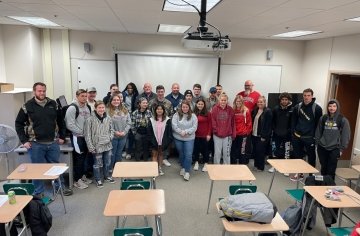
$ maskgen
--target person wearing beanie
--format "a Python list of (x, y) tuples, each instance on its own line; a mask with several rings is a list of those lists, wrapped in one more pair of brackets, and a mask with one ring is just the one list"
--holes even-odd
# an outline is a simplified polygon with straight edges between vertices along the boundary
[[(195, 106), (195, 103), (193, 101), (193, 94), (191, 90), (186, 90), (184, 93), (184, 97), (183, 101), (187, 101), (190, 105), (191, 110), (193, 111)], [(181, 101), (180, 103), (177, 109), (181, 108)]]
[(348, 119), (343, 116), (340, 112), (340, 105), (338, 101), (332, 98), (327, 105), (327, 114), (324, 114), (319, 120), (315, 134), (315, 139), (317, 146), (317, 152), (321, 166), (321, 175), (329, 175), (335, 180), (335, 173), (337, 166), (338, 159), (341, 157), (343, 150), (347, 148), (350, 140), (350, 127)]

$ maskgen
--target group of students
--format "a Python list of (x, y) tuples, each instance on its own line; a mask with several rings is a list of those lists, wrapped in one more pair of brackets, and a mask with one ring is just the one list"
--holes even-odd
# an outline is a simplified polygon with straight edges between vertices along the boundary
[[(169, 147), (174, 143), (178, 153), (181, 167), (180, 174), (185, 180), (189, 180), (193, 162), (195, 171), (199, 169), (201, 153), (203, 165), (202, 171), (206, 171), (206, 164), (212, 154), (214, 164), (237, 164), (248, 164), (250, 158), (254, 159), (254, 171), (264, 171), (266, 155), (272, 158), (302, 158), (306, 155), (310, 164), (315, 166), (316, 160), (315, 145), (320, 161), (322, 174), (334, 177), (338, 158), (349, 142), (350, 130), (348, 120), (341, 115), (339, 103), (335, 100), (329, 101), (326, 115), (322, 116), (322, 108), (316, 104), (312, 89), (304, 89), (302, 102), (293, 106), (290, 93), (284, 92), (279, 95), (279, 104), (272, 110), (266, 106), (266, 98), (253, 89), (253, 83), (249, 80), (245, 82), (245, 90), (236, 95), (231, 107), (227, 95), (219, 85), (210, 89), (208, 98), (201, 96), (201, 85), (195, 84), (192, 91), (188, 89), (181, 95), (178, 83), (173, 84), (171, 93), (165, 97), (165, 88), (161, 85), (156, 86), (156, 93), (152, 92), (151, 84), (144, 83), (144, 93), (139, 94), (135, 84), (130, 82), (121, 93), (115, 84), (111, 85), (109, 94), (102, 100), (95, 103), (94, 112), (90, 115), (91, 110), (86, 107), (86, 90), (78, 90), (76, 101), (79, 105), (79, 113), (83, 120), (78, 118), (74, 106), (67, 110), (65, 119), (67, 127), (73, 134), (72, 141), (76, 152), (78, 144), (80, 152), (75, 155), (75, 173), (76, 187), (85, 188), (91, 181), (84, 176), (84, 162), (88, 152), (92, 153), (95, 180), (98, 187), (102, 187), (99, 169), (103, 166), (104, 180), (113, 183), (111, 173), (117, 161), (121, 161), (122, 154), (127, 144), (128, 160), (133, 151), (136, 161), (151, 159), (158, 162), (160, 176), (164, 174), (162, 165), (169, 162), (165, 159), (169, 152)], [(72, 124), (83, 123), (83, 133), (72, 129)], [(297, 180), (302, 176), (291, 176), (292, 180)], [(271, 142), (274, 148), (268, 152)], [(85, 93), (82, 103), (80, 96)], [(271, 167), (270, 172), (274, 171)]]

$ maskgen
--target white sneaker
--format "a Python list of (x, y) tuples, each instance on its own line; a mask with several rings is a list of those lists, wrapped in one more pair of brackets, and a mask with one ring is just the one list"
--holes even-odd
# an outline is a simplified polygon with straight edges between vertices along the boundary
[(284, 173), (284, 176), (289, 177), (289, 173)]
[(192, 168), (196, 171), (198, 171), (199, 167), (199, 163), (196, 161), (194, 165), (194, 168)]
[(164, 173), (161, 167), (160, 166), (158, 171), (160, 176), (164, 175)]
[(180, 171), (180, 175), (183, 176), (185, 175), (185, 169), (183, 167)]
[(92, 180), (87, 178), (86, 175), (83, 175), (81, 179), (84, 183), (88, 185), (92, 183), (93, 181)]
[(187, 171), (184, 175), (184, 180), (189, 181), (190, 177), (189, 171), (188, 173)]
[(274, 167), (270, 167), (272, 168), (268, 169), (268, 172), (273, 173), (274, 173), (275, 169)]
[(126, 154), (125, 158), (126, 160), (130, 160), (131, 159), (131, 155), (130, 154)]
[(74, 187), (81, 189), (85, 189), (89, 187), (88, 186), (86, 183), (84, 183), (82, 179), (80, 179), (74, 183)]
[(124, 150), (124, 152), (122, 152), (122, 156), (124, 159), (127, 155), (127, 154)]
[(163, 162), (164, 165), (168, 167), (172, 166), (171, 165), (171, 163), (166, 159), (164, 159)]
[(206, 164), (205, 163), (202, 169), (202, 172), (207, 172)]

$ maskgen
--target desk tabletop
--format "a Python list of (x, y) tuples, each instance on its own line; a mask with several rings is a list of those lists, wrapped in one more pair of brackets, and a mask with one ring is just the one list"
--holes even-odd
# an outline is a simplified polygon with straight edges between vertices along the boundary
[(360, 172), (360, 165), (352, 165), (352, 168), (357, 171)]
[(255, 176), (253, 174), (250, 170), (247, 165), (230, 165), (210, 164), (206, 164), (209, 177), (212, 180), (237, 181), (247, 180), (252, 181), (256, 180)]
[(16, 195), (16, 203), (14, 204), (9, 204), (9, 202), (8, 201), (3, 204), (0, 208), (0, 223), (7, 223), (12, 221), (23, 209), (31, 200), (33, 197), (30, 195)]
[(114, 177), (127, 178), (132, 178), (151, 177), (156, 177), (159, 175), (158, 170), (158, 162), (154, 162), (150, 161), (152, 162), (117, 162), (115, 165), (112, 176)]
[(302, 159), (268, 159), (267, 162), (279, 172), (282, 173), (296, 174), (297, 173), (318, 173), (319, 171), (315, 168)]
[[(304, 190), (310, 194), (318, 203), (325, 207), (330, 208), (355, 208), (359, 207), (360, 209), (360, 195), (357, 193), (352, 189), (347, 186), (304, 186)], [(338, 188), (340, 187), (344, 190), (343, 194), (339, 195), (340, 199), (340, 201), (335, 201), (326, 199), (325, 194), (326, 190), (334, 188)]]
[(114, 190), (110, 191), (103, 215), (108, 216), (129, 216), (152, 215), (160, 215), (165, 213), (165, 199), (164, 190), (158, 189), (154, 190)]
[[(44, 180), (53, 180), (59, 178), (59, 175), (53, 176), (44, 175), (44, 173), (54, 166), (66, 166), (66, 164), (64, 163), (24, 163), (20, 165), (7, 177), (7, 179), (12, 180), (29, 180), (33, 179)], [(19, 171), (19, 169), (23, 168), (24, 165), (25, 167), (25, 171)]]

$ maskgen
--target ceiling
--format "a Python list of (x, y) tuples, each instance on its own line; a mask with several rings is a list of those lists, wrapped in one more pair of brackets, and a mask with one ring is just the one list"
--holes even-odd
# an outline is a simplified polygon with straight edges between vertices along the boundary
[[(227, 0), (223, 0), (207, 14), (207, 21), (221, 30), (222, 35), (228, 35), (232, 38), (246, 38), (267, 39), (272, 35), (295, 30), (306, 30), (323, 31), (323, 33), (297, 38), (295, 40), (308, 40), (360, 33), (360, 22), (347, 22), (343, 20), (360, 16), (360, 0)], [(46, 18), (68, 29), (105, 32), (116, 32), (150, 34), (157, 34), (158, 24), (166, 24), (189, 25), (196, 27), (199, 21), (199, 16), (195, 13), (165, 12), (161, 11), (165, 0), (0, 0), (0, 24), (22, 24), (4, 16), (37, 16)]]

